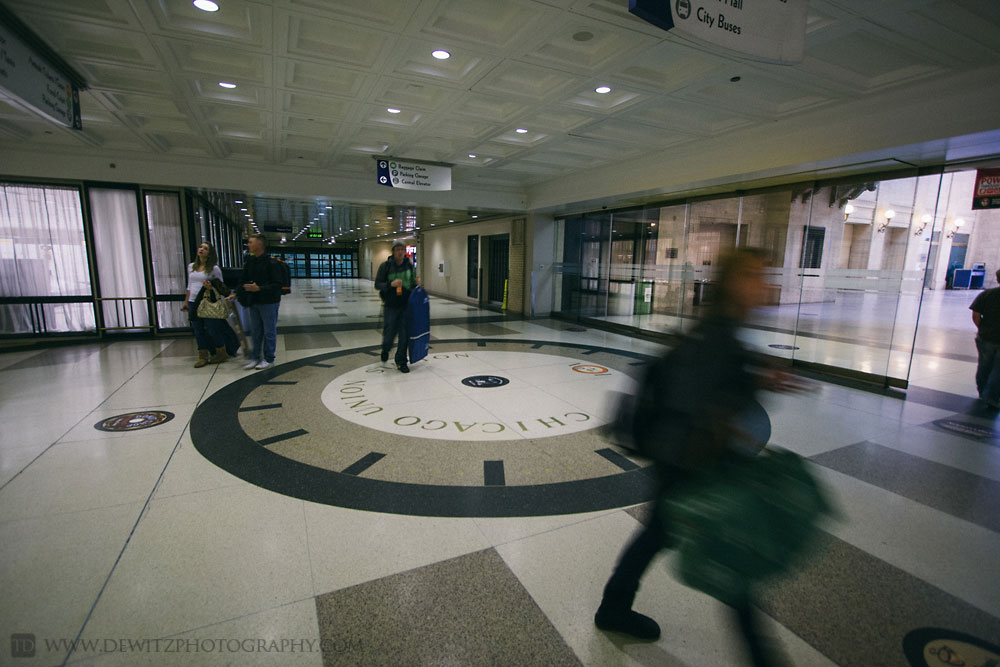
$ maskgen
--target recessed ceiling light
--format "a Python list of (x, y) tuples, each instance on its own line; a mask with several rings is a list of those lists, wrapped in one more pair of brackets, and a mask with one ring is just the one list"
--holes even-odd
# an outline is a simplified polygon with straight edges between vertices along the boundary
[(238, 204), (242, 204), (244, 202), (241, 200), (234, 200), (234, 203)]
[(386, 109), (388, 113), (392, 114), (396, 114), (401, 113), (401, 110), (397, 108), (391, 108), (391, 107)]
[(528, 130), (524, 128), (518, 128), (514, 131), (516, 131), (516, 133), (523, 134), (528, 132)]
[(468, 154), (468, 157), (471, 158), (475, 158), (478, 156), (475, 154)]
[(471, 216), (473, 219), (478, 218), (478, 215), (473, 215)]
[(595, 89), (595, 92), (599, 94), (606, 94), (611, 92), (611, 88), (607, 86), (600, 86)]
[(454, 222), (454, 219), (449, 219), (449, 222), (452, 223)]
[(447, 51), (443, 50), (434, 50), (431, 55), (437, 59), (444, 60), (450, 58), (451, 54)]
[(194, 0), (193, 5), (197, 8), (203, 11), (210, 12), (214, 12), (219, 10), (219, 5), (211, 0)]
[(236, 84), (228, 82), (219, 82), (218, 86), (229, 89), (233, 89), (237, 87)]

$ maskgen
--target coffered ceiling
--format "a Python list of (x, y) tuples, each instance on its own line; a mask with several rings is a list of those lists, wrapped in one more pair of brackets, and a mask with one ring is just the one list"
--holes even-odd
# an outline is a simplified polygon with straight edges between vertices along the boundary
[[(607, 168), (729, 137), (733, 146), (778, 124), (804, 122), (847, 104), (973, 73), (1000, 60), (1000, 24), (995, 0), (810, 0), (805, 59), (795, 67), (756, 63), (683, 41), (628, 14), (628, 0), (218, 0), (219, 12), (201, 12), (188, 0), (3, 0), (3, 4), (84, 77), (90, 87), (82, 95), (83, 131), (64, 130), (37, 118), (0, 94), (0, 150), (140, 160), (148, 164), (213, 165), (219, 173), (253, 173), (255, 185), (272, 175), (283, 184), (244, 193), (226, 181), (173, 183), (230, 192), (255, 200), (257, 223), (327, 224), (318, 213), (340, 204), (363, 225), (407, 210), (436, 224), (529, 207), (525, 193)], [(453, 164), (453, 190), (481, 193), (482, 208), (445, 194), (414, 201), (387, 188), (374, 188), (376, 155)], [(328, 178), (330, 191), (290, 186), (297, 178)], [(502, 206), (488, 193), (516, 194), (525, 204)], [(430, 53), (445, 49), (452, 57), (439, 61)], [(840, 131), (866, 119), (849, 117)]]

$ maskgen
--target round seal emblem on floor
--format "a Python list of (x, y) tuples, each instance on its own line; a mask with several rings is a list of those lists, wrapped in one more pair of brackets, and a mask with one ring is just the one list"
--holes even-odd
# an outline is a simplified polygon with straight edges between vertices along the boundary
[(139, 430), (157, 426), (173, 419), (175, 415), (171, 412), (151, 410), (127, 413), (105, 419), (94, 425), (94, 429), (110, 432), (123, 432)]
[(477, 375), (461, 379), (462, 384), (471, 387), (483, 388), (500, 387), (508, 384), (509, 380), (503, 377), (494, 375)]
[[(458, 517), (536, 516), (596, 511), (641, 503), (652, 499), (656, 486), (651, 463), (609, 443), (602, 428), (612, 421), (622, 393), (633, 393), (644, 369), (655, 357), (627, 350), (552, 341), (477, 339), (435, 340), (425, 360), (410, 365), (411, 373), (401, 375), (391, 363), (379, 363), (380, 346), (335, 351), (281, 364), (235, 381), (206, 399), (192, 414), (191, 435), (195, 448), (214, 464), (257, 486), (305, 500), (361, 510), (425, 516)], [(766, 442), (771, 432), (767, 413), (756, 403), (746, 420), (758, 438)]]
[(903, 640), (904, 653), (911, 667), (933, 667), (949, 665), (975, 667), (1000, 664), (1000, 647), (968, 634), (941, 628), (919, 628), (908, 633)]

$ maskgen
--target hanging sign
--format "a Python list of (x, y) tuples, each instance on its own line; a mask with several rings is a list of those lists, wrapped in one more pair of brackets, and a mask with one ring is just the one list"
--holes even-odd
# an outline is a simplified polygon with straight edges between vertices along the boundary
[(5, 25), (0, 22), (0, 89), (36, 113), (60, 125), (75, 129), (82, 129), (78, 89), (71, 84), (70, 80), (43, 58), (37, 54)]
[(392, 158), (377, 158), (377, 180), (380, 185), (402, 189), (436, 191), (451, 191), (451, 167), (408, 161), (402, 161)]
[(664, 30), (734, 52), (752, 60), (781, 64), (794, 64), (802, 61), (804, 50), (808, 0), (629, 0), (629, 12)]
[(979, 169), (977, 173), (974, 190), (972, 209), (985, 209), (1000, 208), (1000, 169)]

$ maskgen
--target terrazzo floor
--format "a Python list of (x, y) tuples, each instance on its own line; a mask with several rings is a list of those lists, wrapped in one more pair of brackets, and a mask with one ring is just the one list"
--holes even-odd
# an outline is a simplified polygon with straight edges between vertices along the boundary
[[(645, 503), (616, 504), (613, 492), (577, 486), (587, 505), (551, 514), (548, 494), (530, 500), (541, 513), (448, 512), (424, 500), (443, 484), (469, 487), (480, 498), (512, 498), (530, 470), (543, 481), (637, 480), (643, 462), (600, 455), (599, 427), (609, 419), (608, 393), (628, 385), (636, 364), (663, 351), (654, 343), (554, 320), (523, 320), (432, 296), (432, 355), (405, 378), (377, 361), (379, 304), (369, 281), (298, 281), (280, 306), (277, 366), (257, 374), (232, 361), (194, 370), (191, 339), (127, 340), (0, 353), (0, 627), (12, 640), (0, 664), (31, 665), (667, 665), (692, 667), (746, 664), (720, 603), (677, 582), (669, 553), (657, 557), (643, 581), (635, 607), (660, 621), (664, 636), (650, 644), (595, 630), (592, 617), (620, 549), (649, 516)], [(762, 396), (772, 430), (769, 444), (807, 456), (837, 508), (807, 561), (791, 575), (768, 586), (759, 599), (769, 635), (794, 666), (908, 665), (903, 644), (930, 627), (945, 639), (958, 633), (995, 646), (1000, 638), (1000, 539), (995, 509), (1000, 498), (1000, 441), (994, 419), (974, 398), (975, 347), (955, 315), (972, 294), (936, 307), (949, 316), (919, 332), (906, 400), (815, 381), (805, 394)], [(318, 464), (335, 470), (336, 479), (378, 480), (401, 505), (394, 513), (335, 503), (310, 482)], [(332, 412), (322, 394), (353, 386), (369, 370), (385, 387), (367, 398), (394, 418), (378, 424)], [(214, 450), (251, 425), (250, 439), (325, 431), (292, 458), (285, 456), (300, 434), (259, 446), (260, 459), (236, 461)], [(158, 426), (127, 432), (97, 431), (95, 423), (133, 410), (174, 415)], [(862, 355), (842, 341), (815, 337), (818, 352)], [(504, 377), (510, 384), (491, 389), (460, 384), (477, 376)], [(279, 494), (262, 481), (280, 468), (286, 485)], [(555, 432), (562, 424), (576, 433), (523, 437), (529, 427)], [(231, 437), (207, 427), (216, 419), (236, 423)], [(496, 439), (497, 425), (519, 430), (518, 438)], [(516, 448), (529, 445), (532, 458), (515, 459)], [(781, 333), (756, 333), (766, 345)], [(449, 436), (435, 437), (441, 422)]]

